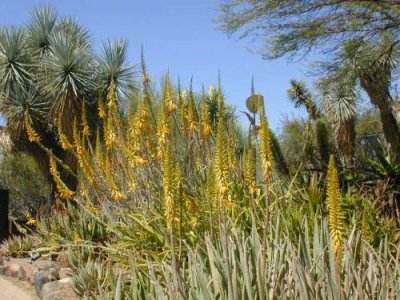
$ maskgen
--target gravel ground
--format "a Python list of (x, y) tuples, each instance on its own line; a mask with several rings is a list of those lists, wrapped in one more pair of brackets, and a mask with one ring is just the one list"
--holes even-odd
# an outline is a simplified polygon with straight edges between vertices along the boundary
[(36, 297), (34, 292), (32, 288), (29, 284), (23, 283), (17, 280), (12, 280), (14, 279), (7, 278), (0, 276), (0, 299), (3, 300), (37, 300), (38, 298)]

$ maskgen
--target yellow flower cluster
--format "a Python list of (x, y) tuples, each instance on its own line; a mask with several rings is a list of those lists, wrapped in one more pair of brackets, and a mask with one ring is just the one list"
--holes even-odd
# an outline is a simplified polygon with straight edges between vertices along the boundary
[(228, 155), (226, 135), (225, 108), (225, 104), (221, 95), (219, 102), (219, 113), (220, 113), (218, 121), (217, 136), (215, 155), (215, 175), (217, 196), (218, 200), (218, 204), (221, 209), (225, 208), (231, 204), (231, 199), (229, 191), (229, 182)]
[(28, 210), (25, 210), (24, 213), (25, 218), (27, 219), (26, 224), (26, 225), (31, 226), (36, 225), (37, 221), (31, 214)]
[(260, 115), (260, 129), (261, 143), (260, 147), (261, 165), (262, 170), (264, 179), (267, 184), (272, 180), (272, 167), (273, 157), (271, 145), (271, 136), (266, 115), (264, 111)]
[(200, 124), (201, 136), (200, 136), (202, 143), (204, 143), (208, 140), (212, 133), (212, 129), (211, 122), (209, 115), (209, 107), (207, 101), (203, 93), (202, 99), (200, 103)]
[(168, 142), (169, 142), (171, 130), (170, 129), (171, 125), (170, 124), (170, 115), (176, 109), (173, 90), (170, 82), (169, 77), (167, 77), (164, 84), (164, 93), (162, 101), (160, 104), (159, 109), (157, 129), (158, 145), (158, 152), (157, 154), (158, 158), (162, 160)]
[(164, 99), (165, 109), (168, 116), (173, 112), (176, 110), (176, 104), (175, 102), (173, 89), (170, 80), (169, 76), (167, 76), (165, 81), (164, 92)]
[(168, 229), (171, 230), (173, 229), (173, 223), (175, 216), (175, 207), (176, 191), (175, 172), (172, 154), (171, 145), (168, 145), (163, 160), (163, 178), (164, 198), (165, 214), (167, 226)]
[(28, 138), (30, 142), (35, 142), (39, 143), (41, 141), (41, 137), (40, 136), (34, 129), (31, 124), (31, 122), (28, 114), (26, 112), (25, 114), (24, 121), (26, 129), (27, 135), (28, 133)]
[(64, 134), (62, 130), (62, 125), (61, 118), (60, 116), (57, 120), (57, 127), (58, 135), (61, 146), (64, 150), (72, 150), (74, 146), (72, 145), (74, 144), (70, 143), (68, 137)]
[(109, 89), (107, 96), (107, 112), (105, 116), (106, 119), (104, 123), (104, 127), (105, 142), (107, 149), (111, 149), (112, 147), (116, 145), (118, 136), (117, 132), (121, 127), (121, 114), (120, 114), (117, 100), (117, 96), (116, 89), (114, 81), (111, 81)]
[(128, 144), (126, 148), (127, 157), (128, 157), (130, 165), (133, 169), (139, 166), (142, 166), (147, 163), (147, 161), (144, 155), (144, 140), (149, 143), (148, 135), (150, 130), (149, 121), (149, 113), (145, 103), (144, 103), (143, 99), (140, 99), (138, 105), (136, 113), (130, 113), (128, 117)]
[(69, 189), (61, 179), (59, 171), (58, 171), (56, 162), (52, 155), (50, 155), (49, 163), (50, 167), (50, 173), (52, 176), (56, 185), (56, 187), (58, 194), (61, 199), (68, 200), (72, 199), (74, 197), (75, 193)]
[(98, 114), (101, 119), (104, 119), (106, 116), (106, 107), (104, 101), (104, 99), (100, 96), (98, 100)]
[(338, 174), (335, 164), (335, 160), (333, 154), (330, 157), (327, 174), (327, 204), (329, 216), (329, 228), (333, 241), (334, 245), (334, 249), (337, 257), (340, 260), (342, 256), (342, 252), (344, 237), (344, 217), (342, 209), (342, 200)]
[[(271, 183), (273, 158), (271, 146), (271, 137), (266, 116), (260, 105), (258, 110), (253, 109), (260, 117), (259, 136), (249, 137), (249, 142), (243, 154), (241, 140), (242, 135), (240, 129), (225, 103), (221, 88), (211, 87), (209, 95), (205, 92), (198, 96), (190, 90), (179, 95), (174, 88), (168, 76), (164, 79), (160, 100), (153, 96), (144, 62), (142, 62), (142, 88), (137, 90), (133, 102), (129, 103), (126, 115), (119, 106), (119, 87), (111, 80), (107, 95), (99, 95), (98, 104), (99, 125), (96, 129), (96, 138), (92, 138), (95, 122), (89, 124), (87, 110), (89, 110), (84, 101), (74, 124), (72, 133), (66, 134), (67, 128), (58, 120), (57, 126), (60, 144), (78, 168), (77, 175), (79, 179), (80, 196), (85, 199), (94, 199), (102, 201), (147, 201), (162, 210), (168, 230), (182, 234), (191, 235), (183, 229), (190, 224), (192, 230), (204, 224), (204, 217), (212, 220), (213, 216), (224, 217), (227, 211), (233, 218), (238, 211), (234, 209), (239, 203), (240, 199), (253, 199), (257, 191), (257, 162), (261, 162), (260, 174), (266, 183)], [(50, 156), (50, 170), (56, 184), (58, 193), (62, 199), (70, 199), (76, 195), (62, 180), (54, 157)], [(33, 140), (40, 139), (32, 127), (27, 127)], [(252, 122), (250, 130), (255, 127)]]
[(90, 135), (90, 129), (88, 123), (87, 117), (86, 106), (84, 99), (82, 102), (81, 112), (82, 120), (82, 129), (83, 127), (82, 133), (84, 137), (89, 137)]
[(256, 160), (254, 148), (249, 139), (249, 142), (246, 149), (244, 157), (244, 170), (243, 170), (245, 182), (248, 189), (251, 195), (254, 195), (257, 183), (256, 180)]

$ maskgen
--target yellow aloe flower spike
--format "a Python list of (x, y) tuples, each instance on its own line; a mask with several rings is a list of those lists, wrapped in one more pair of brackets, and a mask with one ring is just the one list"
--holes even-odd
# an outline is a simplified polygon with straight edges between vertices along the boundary
[(236, 149), (237, 143), (237, 133), (234, 121), (232, 118), (230, 128), (230, 133), (228, 137), (228, 163), (229, 169), (233, 170), (237, 168), (238, 163), (237, 165)]
[(182, 131), (185, 135), (187, 137), (189, 131), (188, 122), (188, 116), (187, 112), (188, 106), (186, 102), (186, 98), (185, 99), (184, 97), (180, 103), (180, 107), (181, 125)]
[(106, 159), (105, 174), (106, 179), (108, 184), (111, 191), (111, 196), (112, 200), (116, 201), (120, 201), (127, 200), (127, 195), (122, 192), (120, 188), (115, 181), (115, 178), (116, 174), (114, 171), (114, 167), (113, 167), (111, 159)]
[(256, 160), (254, 148), (249, 139), (249, 142), (246, 149), (245, 148), (244, 163), (244, 176), (245, 182), (249, 190), (251, 195), (254, 195), (257, 183), (256, 180)]
[(57, 127), (58, 135), (61, 146), (64, 150), (69, 150), (73, 149), (73, 144), (70, 143), (67, 136), (64, 134), (62, 130), (61, 117), (58, 117), (57, 120)]
[(214, 166), (210, 165), (207, 170), (207, 174), (206, 191), (206, 196), (208, 204), (208, 208), (211, 212), (214, 208), (216, 203), (215, 203), (217, 196), (217, 190), (215, 177)]
[(164, 102), (166, 111), (168, 116), (173, 112), (176, 110), (176, 106), (174, 93), (173, 88), (168, 75), (165, 80), (164, 87)]
[(270, 132), (266, 115), (263, 109), (260, 115), (260, 129), (261, 143), (260, 147), (261, 165), (264, 179), (267, 183), (271, 181), (272, 177), (272, 168), (273, 158)]
[(160, 104), (157, 123), (157, 130), (158, 144), (157, 155), (159, 159), (163, 159), (163, 157), (164, 151), (168, 141), (170, 132), (170, 121), (165, 107), (164, 102), (160, 103)]
[(28, 210), (25, 210), (23, 213), (27, 221), (26, 220), (26, 225), (31, 226), (36, 224), (37, 222), (37, 221), (31, 214)]
[(49, 162), (50, 168), (50, 173), (53, 177), (54, 181), (56, 185), (56, 188), (60, 198), (65, 200), (69, 200), (73, 198), (75, 194), (75, 192), (71, 191), (65, 184), (61, 179), (59, 171), (58, 171), (56, 162), (52, 156), (51, 154), (50, 156)]
[(98, 114), (101, 119), (104, 119), (106, 116), (106, 108), (103, 97), (101, 95), (98, 100)]
[(342, 200), (340, 187), (339, 182), (338, 172), (335, 165), (335, 160), (333, 155), (330, 155), (330, 157), (327, 174), (327, 203), (329, 220), (328, 221), (329, 229), (333, 240), (335, 253), (339, 261), (342, 256), (342, 252), (344, 237), (344, 217), (342, 209)]
[(229, 185), (228, 156), (226, 143), (225, 124), (225, 115), (224, 102), (221, 96), (220, 103), (220, 113), (218, 123), (217, 136), (215, 158), (215, 177), (217, 189), (218, 205), (219, 203), (220, 208), (224, 208), (230, 202), (229, 191)]
[(187, 117), (187, 123), (189, 135), (190, 139), (191, 138), (193, 134), (197, 129), (197, 114), (196, 105), (194, 97), (193, 92), (190, 92), (189, 99)]
[(141, 53), (141, 62), (142, 78), (143, 90), (144, 98), (144, 102), (148, 105), (150, 106), (151, 105), (153, 101), (152, 100), (151, 94), (150, 81), (145, 62), (143, 50), (142, 48)]
[(105, 157), (103, 151), (103, 146), (101, 142), (100, 133), (100, 131), (98, 127), (96, 135), (95, 154), (95, 161), (96, 163), (100, 168), (104, 173), (105, 161)]
[(83, 136), (88, 137), (90, 136), (90, 129), (88, 123), (86, 109), (86, 105), (84, 99), (82, 102), (81, 114), (82, 116), (82, 126), (83, 128), (82, 132)]
[(164, 197), (164, 201), (165, 213), (164, 213), (168, 230), (173, 230), (173, 223), (175, 215), (175, 199), (176, 195), (175, 190), (175, 172), (173, 163), (173, 159), (171, 147), (169, 143), (166, 148), (162, 163), (163, 167), (163, 181)]
[(204, 93), (200, 104), (200, 122), (201, 134), (201, 138), (204, 142), (208, 140), (212, 133), (212, 129), (211, 122), (209, 115), (209, 109), (207, 101), (204, 95)]
[(29, 119), (28, 113), (25, 113), (24, 120), (25, 125), (27, 134), (28, 134), (28, 138), (30, 142), (35, 142), (39, 143), (41, 141), (41, 137), (40, 136), (34, 129), (31, 124), (30, 117)]
[(142, 153), (142, 149), (143, 145), (148, 141), (149, 125), (148, 126), (149, 121), (148, 119), (149, 115), (143, 99), (139, 99), (138, 107), (136, 113), (130, 112), (128, 115), (128, 145), (125, 150), (131, 167), (134, 168), (146, 164), (147, 160), (143, 157)]

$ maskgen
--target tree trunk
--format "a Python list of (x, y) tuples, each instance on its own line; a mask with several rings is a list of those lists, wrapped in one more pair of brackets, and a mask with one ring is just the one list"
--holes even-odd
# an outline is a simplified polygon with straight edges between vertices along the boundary
[(328, 135), (328, 131), (325, 122), (320, 119), (318, 119), (315, 126), (316, 130), (316, 138), (318, 151), (321, 162), (322, 167), (325, 169), (328, 164), (329, 160), (330, 149)]
[(381, 69), (374, 72), (363, 74), (360, 79), (361, 86), (367, 93), (372, 103), (378, 107), (383, 128), (384, 135), (389, 147), (389, 152), (394, 159), (395, 162), (399, 162), (400, 158), (400, 129), (391, 107), (392, 98), (389, 91), (390, 77), (389, 71), (386, 71)]
[(345, 167), (350, 168), (354, 167), (354, 159), (353, 161), (355, 150), (355, 142), (356, 138), (355, 125), (355, 118), (350, 118), (344, 121), (339, 122), (335, 130), (337, 143), (338, 143), (339, 152), (343, 155)]

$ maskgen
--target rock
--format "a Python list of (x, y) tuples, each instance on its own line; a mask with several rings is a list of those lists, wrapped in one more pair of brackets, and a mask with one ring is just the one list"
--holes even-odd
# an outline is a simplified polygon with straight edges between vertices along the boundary
[(0, 255), (4, 255), (3, 256), (7, 255), (8, 251), (7, 250), (4, 246), (3, 244), (1, 247), (0, 245)]
[(55, 262), (46, 260), (39, 260), (35, 262), (32, 264), (38, 267), (40, 271), (43, 271), (48, 270), (52, 268), (56, 269), (56, 267), (57, 267)]
[(3, 257), (0, 253), (0, 273), (1, 275), (4, 274), (4, 264)]
[(26, 276), (26, 274), (24, 268), (20, 265), (11, 263), (4, 266), (4, 275), (17, 278), (21, 280), (25, 280)]
[[(11, 265), (18, 266), (22, 267), (24, 275), (25, 276), (13, 276), (16, 277), (20, 277), (20, 279), (28, 282), (32, 284), (34, 283), (34, 279), (35, 273), (39, 271), (39, 267), (34, 264), (30, 263), (28, 259), (24, 258), (11, 258), (9, 263), (5, 263), (5, 265)], [(10, 269), (8, 273), (13, 273)], [(8, 276), (12, 276), (13, 275), (3, 274)]]
[(66, 278), (72, 276), (73, 272), (71, 268), (67, 267), (68, 268), (60, 268), (59, 271), (59, 275), (60, 279)]
[(61, 253), (60, 253), (56, 259), (56, 263), (59, 268), (65, 268), (70, 267), (69, 261), (69, 257), (67, 253), (65, 252)]
[(35, 275), (38, 271), (39, 273), (39, 268), (36, 266), (29, 263), (26, 263), (22, 265), (22, 266), (26, 274), (26, 276), (25, 280), (31, 284), (34, 284)]
[(74, 293), (72, 286), (72, 278), (70, 277), (66, 277), (66, 278), (56, 281), (51, 282), (44, 284), (44, 285), (39, 296), (43, 300), (75, 300), (80, 298)]
[(57, 272), (56, 268), (52, 268), (45, 271), (39, 271), (35, 273), (34, 278), (34, 283), (33, 283), (37, 295), (40, 296), (41, 291), (43, 286), (47, 283), (50, 282), (55, 281), (60, 278), (59, 277), (58, 270)]

